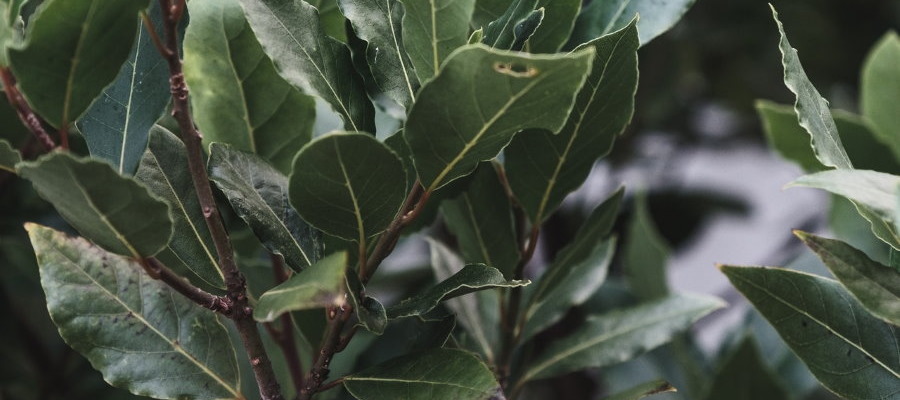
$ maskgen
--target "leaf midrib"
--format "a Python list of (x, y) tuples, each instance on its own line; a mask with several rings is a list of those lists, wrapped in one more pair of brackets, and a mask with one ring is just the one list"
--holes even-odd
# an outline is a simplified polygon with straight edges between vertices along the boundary
[(415, 102), (415, 93), (412, 86), (413, 86), (402, 54), (401, 49), (397, 36), (397, 31), (395, 28), (393, 18), (393, 10), (391, 6), (391, 0), (385, 0), (386, 13), (388, 22), (388, 26), (391, 32), (391, 37), (394, 43), (394, 49), (397, 57), (400, 64), (400, 68), (407, 86), (411, 98), (411, 102)]
[(85, 38), (96, 12), (97, 1), (92, 1), (84, 22), (80, 23), (82, 28), (72, 57), (72, 63), (67, 76), (66, 88), (63, 103), (63, 107), (60, 125), (60, 129), (67, 130), (69, 121), (69, 109), (71, 105), (71, 100), (74, 83), (74, 79), (79, 63), (83, 45), (85, 44)]
[(484, 391), (479, 390), (476, 388), (465, 386), (449, 382), (442, 382), (422, 380), (409, 380), (389, 378), (363, 377), (354, 377), (353, 376), (345, 378), (345, 381), (364, 381), (387, 382), (414, 384), (416, 383), (421, 384), (439, 386), (448, 386), (480, 393), (484, 393)]
[(119, 174), (124, 174), (125, 158), (127, 145), (129, 137), (129, 130), (131, 119), (131, 113), (132, 101), (134, 97), (135, 87), (135, 82), (137, 74), (137, 66), (141, 48), (140, 44), (144, 29), (143, 24), (139, 24), (137, 30), (138, 30), (135, 45), (135, 54), (133, 62), (132, 60), (131, 81), (129, 87), (124, 119), (123, 135), (119, 157), (118, 170)]

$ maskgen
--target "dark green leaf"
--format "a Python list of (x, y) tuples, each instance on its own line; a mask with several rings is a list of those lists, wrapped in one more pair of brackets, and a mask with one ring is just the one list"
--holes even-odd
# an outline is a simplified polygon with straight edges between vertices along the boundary
[(826, 166), (845, 169), (852, 168), (851, 162), (843, 147), (837, 128), (832, 118), (827, 102), (819, 93), (809, 80), (801, 64), (797, 54), (797, 50), (791, 47), (774, 7), (771, 8), (781, 36), (779, 45), (782, 55), (782, 62), (784, 69), (784, 84), (796, 95), (795, 109), (799, 118), (799, 123), (810, 135), (812, 139), (812, 146), (817, 157), (822, 164)]
[(787, 400), (791, 398), (779, 382), (777, 378), (761, 358), (753, 341), (750, 337), (746, 337), (735, 352), (729, 356), (714, 378), (710, 389), (706, 397), (707, 400), (719, 400), (723, 399), (738, 400)]
[[(483, 41), (486, 45), (503, 50), (520, 50), (526, 38), (516, 32), (519, 26), (528, 27), (535, 11), (537, 0), (515, 0), (510, 2), (509, 6), (504, 13), (497, 19), (493, 21), (485, 28)], [(531, 23), (532, 28), (527, 36), (531, 35), (540, 23), (543, 18), (543, 12), (541, 11), (535, 25)], [(516, 48), (516, 42), (521, 47)]]
[(482, 263), (498, 269), (507, 277), (512, 277), (514, 269), (520, 258), (519, 247), (512, 214), (512, 207), (495, 170), (495, 166), (490, 163), (484, 163), (478, 169), (468, 187), (458, 198), (443, 202), (442, 209), (448, 229), (456, 236), (462, 255), (467, 263)]
[(316, 228), (335, 236), (364, 243), (366, 238), (379, 233), (384, 230), (396, 215), (406, 196), (405, 172), (401, 161), (393, 151), (370, 135), (357, 132), (337, 132), (319, 138), (305, 146), (295, 158), (293, 172), (290, 177), (289, 187), (291, 203), (305, 220)]
[(328, 102), (335, 111), (343, 117), (345, 129), (375, 132), (373, 106), (367, 97), (362, 79), (353, 67), (349, 49), (341, 43), (325, 35), (321, 27), (317, 9), (304, 1), (286, 0), (240, 0), (248, 21), (265, 52), (274, 63), (276, 70), (286, 81), (310, 94), (316, 95)]
[(419, 87), (419, 82), (404, 46), (402, 31), (403, 5), (397, 0), (340, 0), (341, 9), (350, 21), (358, 37), (368, 43), (364, 53), (376, 84), (380, 91), (405, 108), (409, 108)]
[(896, 156), (900, 159), (900, 115), (897, 111), (896, 104), (900, 96), (900, 40), (896, 32), (892, 31), (884, 35), (870, 52), (863, 66), (861, 81), (861, 91), (860, 100), (863, 115), (871, 121), (879, 138), (891, 148)]
[(365, 289), (356, 274), (351, 273), (346, 275), (347, 289), (358, 317), (358, 324), (367, 330), (377, 335), (383, 334), (388, 323), (388, 320), (385, 308), (379, 301), (372, 297), (367, 296), (361, 299), (359, 293), (365, 293)]
[(876, 316), (892, 324), (900, 326), (900, 271), (884, 265), (872, 260), (862, 252), (841, 241), (819, 237), (811, 234), (795, 231), (798, 237), (819, 256), (832, 273), (866, 309)]
[(37, 257), (49, 312), (65, 342), (85, 356), (110, 384), (141, 395), (159, 398), (240, 398), (237, 362), (226, 331), (214, 313), (199, 306), (172, 290), (164, 283), (149, 278), (138, 264), (126, 258), (110, 254), (80, 238), (70, 238), (61, 233), (39, 225), (29, 224), (25, 226), (29, 232)]
[(510, 144), (505, 153), (509, 184), (534, 224), (541, 222), (561, 203), (565, 196), (583, 184), (596, 160), (608, 154), (616, 137), (621, 134), (631, 119), (638, 76), (636, 51), (638, 47), (636, 27), (633, 20), (631, 25), (619, 31), (600, 38), (580, 47), (596, 49), (592, 70), (585, 85), (578, 93), (574, 109), (559, 134), (555, 135), (545, 132), (525, 132), (517, 136)]
[(672, 385), (665, 381), (661, 380), (654, 380), (634, 387), (618, 394), (605, 398), (605, 400), (637, 400), (657, 394), (677, 391)]
[(684, 330), (701, 317), (725, 305), (719, 300), (708, 296), (690, 295), (673, 295), (633, 307), (614, 311), (604, 314), (591, 316), (570, 335), (550, 344), (548, 348), (526, 367), (520, 380), (520, 384), (531, 380), (551, 377), (591, 367), (601, 367), (629, 360), (635, 356), (668, 342), (677, 333)]
[(114, 78), (128, 57), (138, 26), (138, 12), (148, 6), (149, 0), (122, 1), (116, 0), (88, 0), (82, 1), (50, 0), (45, 2), (29, 23), (26, 42), (22, 48), (9, 49), (10, 62), (19, 85), (32, 107), (54, 127), (62, 128), (75, 121)]
[(820, 382), (840, 396), (850, 398), (890, 398), (900, 391), (900, 361), (897, 357), (900, 330), (870, 314), (835, 281), (816, 276), (784, 269), (722, 266), (722, 270), (736, 288), (766, 317), (796, 354), (803, 360)]
[(311, 139), (315, 113), (315, 100), (293, 87), (280, 77), (254, 36), (237, 0), (197, 0), (189, 3), (191, 21), (186, 31), (184, 45), (185, 61), (184, 72), (186, 81), (191, 89), (192, 110), (206, 146), (213, 142), (226, 142), (239, 150), (257, 154), (285, 174), (289, 173), (293, 156)]
[(331, 37), (346, 44), (347, 40), (345, 26), (346, 21), (337, 4), (337, 0), (310, 0), (306, 2), (318, 9), (320, 23), (324, 32)]
[(509, 49), (515, 51), (522, 51), (525, 46), (527, 41), (533, 36), (535, 32), (541, 25), (546, 11), (542, 8), (533, 11), (516, 24), (513, 29), (514, 39)]
[(605, 280), (616, 245), (615, 238), (607, 239), (616, 219), (621, 201), (624, 194), (624, 189), (620, 189), (595, 209), (579, 229), (571, 243), (562, 250), (543, 276), (539, 279), (534, 293), (530, 296), (523, 315), (524, 327), (520, 337), (523, 342), (561, 319), (570, 308), (581, 304), (597, 291)]
[(16, 173), (15, 165), (21, 161), (21, 157), (18, 151), (12, 147), (8, 141), (0, 139), (0, 170), (4, 170), (12, 173)]
[(420, 82), (424, 84), (438, 73), (444, 60), (456, 49), (466, 44), (469, 34), (469, 21), (472, 16), (475, 0), (435, 0), (431, 1), (413, 0), (401, 0), (405, 9), (405, 13), (402, 23), (404, 45)]
[[(105, 89), (102, 94), (76, 123), (87, 144), (92, 156), (108, 160), (122, 174), (132, 174), (136, 169), (147, 145), (150, 130), (156, 121), (165, 110), (171, 98), (168, 82), (168, 67), (154, 45), (146, 28), (142, 24), (137, 26), (137, 37), (129, 55), (112, 84)], [(163, 19), (158, 1), (152, 2), (149, 15), (158, 31), (162, 31)]]
[(284, 256), (285, 262), (297, 272), (316, 262), (322, 240), (319, 233), (304, 222), (299, 215), (289, 204), (288, 187), (288, 179), (277, 170), (255, 155), (238, 151), (227, 145), (215, 143), (210, 146), (209, 177), (225, 195), (235, 211), (248, 225), (263, 244), (270, 252)]
[(640, 18), (637, 27), (640, 34), (640, 44), (644, 45), (671, 28), (693, 4), (695, 0), (609, 0), (607, 1), (593, 1), (584, 8), (578, 16), (573, 32), (567, 46), (571, 48), (624, 27), (638, 14)]
[(484, 29), (489, 23), (498, 19), (505, 13), (512, 1), (513, 0), (476, 0), (471, 23), (474, 28)]
[(545, 14), (539, 28), (534, 33), (529, 40), (528, 50), (533, 53), (557, 53), (566, 42), (573, 30), (577, 15), (581, 9), (582, 0), (539, 0), (536, 7), (545, 9)]
[(213, 287), (224, 289), (224, 278), (220, 270), (216, 250), (201, 209), (189, 170), (186, 149), (182, 141), (170, 132), (156, 125), (150, 133), (148, 148), (135, 175), (135, 179), (146, 185), (151, 192), (169, 204), (174, 227), (173, 235), (166, 248), (157, 255), (162, 262), (180, 274), (192, 274)]
[(452, 349), (434, 349), (428, 351), (400, 357), (358, 373), (349, 376), (344, 379), (344, 386), (355, 398), (363, 400), (487, 400), (500, 391), (499, 385), (486, 365), (473, 355), (464, 351)]
[(285, 282), (262, 294), (254, 311), (254, 318), (260, 322), (272, 321), (285, 312), (321, 308), (332, 306), (342, 306), (345, 302), (344, 290), (347, 265), (347, 252), (340, 252), (328, 255), (303, 271), (294, 275)]
[[(493, 50), (481, 45), (470, 45), (453, 53), (437, 76), (422, 88), (418, 100), (412, 108), (404, 132), (412, 154), (420, 180), (429, 192), (471, 172), (479, 162), (494, 158), (519, 130), (530, 128), (545, 129), (555, 133), (562, 127), (574, 102), (576, 93), (584, 82), (595, 53), (592, 47), (572, 54), (534, 55)], [(453, 99), (469, 99), (460, 102)]]
[(414, 297), (405, 300), (398, 304), (387, 309), (388, 318), (392, 319), (426, 314), (437, 306), (442, 301), (483, 290), (503, 287), (507, 288), (518, 287), (529, 285), (530, 281), (507, 281), (498, 269), (481, 264), (468, 264), (452, 276)]
[(83, 235), (105, 249), (115, 253), (141, 258), (154, 255), (166, 246), (173, 231), (173, 226), (168, 205), (148, 192), (147, 188), (130, 179), (118, 175), (107, 162), (83, 158), (77, 158), (65, 152), (54, 152), (33, 162), (23, 162), (16, 165), (20, 175), (33, 183), (36, 191), (46, 200), (51, 203), (64, 218)]
[(664, 240), (658, 232), (649, 213), (644, 195), (640, 195), (636, 200), (634, 212), (630, 221), (627, 239), (625, 244), (623, 260), (626, 279), (633, 293), (639, 298), (645, 300), (663, 297), (669, 294), (665, 269), (670, 251)]

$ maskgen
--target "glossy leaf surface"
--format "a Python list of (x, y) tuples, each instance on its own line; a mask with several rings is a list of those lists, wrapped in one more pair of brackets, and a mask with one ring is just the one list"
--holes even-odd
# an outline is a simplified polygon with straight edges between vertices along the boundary
[(348, 260), (346, 252), (339, 252), (326, 256), (302, 272), (296, 274), (283, 283), (262, 294), (254, 311), (254, 318), (258, 321), (272, 321), (285, 312), (344, 305), (344, 283)]
[(891, 147), (895, 155), (900, 156), (900, 115), (897, 111), (896, 104), (900, 91), (900, 39), (896, 32), (891, 31), (883, 36), (870, 53), (863, 66), (861, 81), (861, 94), (860, 98), (862, 113), (873, 123), (880, 138)]
[(671, 28), (693, 4), (695, 0), (611, 0), (607, 1), (593, 1), (584, 8), (578, 16), (568, 47), (574, 47), (581, 43), (587, 42), (626, 26), (635, 16), (639, 14), (638, 30), (640, 34), (640, 44), (644, 45)]
[(431, 1), (413, 0), (401, 0), (405, 9), (402, 27), (404, 45), (420, 82), (425, 83), (437, 74), (444, 60), (456, 49), (466, 44), (469, 34), (469, 21), (473, 12), (475, 0), (435, 0)]
[(138, 264), (124, 257), (110, 254), (80, 238), (71, 238), (62, 233), (40, 225), (30, 224), (25, 227), (29, 232), (37, 257), (50, 315), (66, 343), (83, 355), (102, 373), (107, 382), (136, 394), (158, 398), (188, 398), (207, 399), (240, 398), (237, 361), (226, 331), (214, 313), (193, 303), (161, 282), (150, 278)]

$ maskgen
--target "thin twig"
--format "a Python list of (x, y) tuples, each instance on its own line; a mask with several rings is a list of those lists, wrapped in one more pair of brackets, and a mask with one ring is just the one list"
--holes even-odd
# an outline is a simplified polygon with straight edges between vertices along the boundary
[[(302, 363), (300, 359), (293, 332), (294, 328), (292, 318), (290, 313), (284, 313), (279, 319), (281, 327), (277, 332), (271, 324), (266, 324), (270, 334), (279, 346), (286, 360), (295, 389), (298, 393), (303, 387), (303, 376)], [(283, 257), (275, 254), (270, 254), (271, 264), (272, 264), (276, 282), (279, 284), (285, 282), (289, 277), (288, 269), (285, 266)]]
[(176, 291), (183, 295), (197, 304), (216, 312), (222, 313), (227, 316), (231, 313), (232, 308), (230, 300), (226, 297), (214, 295), (200, 288), (193, 285), (188, 281), (167, 267), (154, 257), (140, 259), (140, 263), (151, 278), (160, 280)]
[[(513, 351), (518, 344), (520, 336), (520, 316), (519, 316), (522, 291), (522, 287), (515, 287), (510, 290), (506, 307), (506, 314), (502, 317), (503, 324), (502, 328), (503, 334), (503, 338), (501, 351), (499, 359), (498, 374), (501, 378), (501, 382), (505, 386), (511, 367)], [(527, 241), (523, 243), (520, 259), (514, 271), (514, 279), (520, 280), (524, 278), (524, 269), (533, 256), (536, 248), (539, 236), (540, 228), (539, 224), (533, 225)]]
[(205, 221), (210, 232), (218, 255), (219, 266), (224, 276), (228, 298), (233, 302), (233, 308), (229, 316), (235, 324), (247, 353), (263, 400), (283, 400), (280, 387), (261, 339), (257, 325), (253, 318), (246, 291), (246, 280), (237, 267), (228, 234), (225, 228), (215, 201), (207, 173), (202, 150), (202, 136), (195, 126), (190, 112), (189, 92), (184, 79), (178, 44), (178, 25), (185, 8), (185, 0), (159, 0), (163, 14), (166, 40), (165, 47), (170, 51), (161, 53), (168, 65), (170, 74), (170, 89), (173, 100), (173, 116), (178, 123), (182, 139), (187, 149), (189, 169)]
[(329, 319), (320, 349), (310, 370), (304, 382), (304, 386), (298, 394), (297, 400), (310, 400), (314, 394), (322, 390), (322, 384), (328, 377), (329, 371), (329, 366), (333, 356), (338, 352), (341, 344), (341, 336), (343, 329), (353, 312), (353, 309), (347, 305), (336, 307), (330, 307), (327, 311)]
[[(7, 99), (12, 106), (16, 111), (20, 119), (23, 123), (42, 145), (47, 152), (58, 146), (44, 128), (41, 120), (32, 109), (16, 85), (16, 80), (9, 68), (3, 67), (0, 70), (0, 80), (2, 80)], [(65, 141), (63, 148), (67, 148), (67, 141)]]
[(342, 377), (331, 381), (322, 385), (319, 390), (320, 391), (324, 391), (330, 389), (339, 385), (342, 384), (345, 379), (345, 378)]

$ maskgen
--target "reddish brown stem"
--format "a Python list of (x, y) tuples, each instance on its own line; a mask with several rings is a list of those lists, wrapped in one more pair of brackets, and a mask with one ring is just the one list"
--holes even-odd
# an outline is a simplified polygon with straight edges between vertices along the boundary
[(154, 257), (140, 259), (140, 263), (151, 278), (160, 280), (179, 293), (183, 295), (197, 304), (216, 312), (222, 313), (227, 316), (231, 313), (232, 309), (231, 301), (227, 297), (217, 296), (207, 292), (200, 288), (193, 285), (188, 281), (167, 267)]
[(413, 188), (409, 193), (398, 215), (379, 238), (364, 267), (361, 267), (359, 273), (360, 280), (364, 285), (372, 277), (377, 269), (384, 260), (394, 249), (404, 228), (410, 224), (421, 212), (430, 196), (430, 192), (426, 192), (420, 182), (416, 181)]
[[(22, 94), (18, 89), (16, 84), (16, 80), (9, 68), (4, 67), (0, 69), (0, 78), (3, 84), (5, 93), (8, 101), (15, 110), (20, 119), (23, 123), (42, 145), (47, 152), (56, 147), (56, 144), (44, 128), (41, 120), (32, 109)], [(68, 148), (67, 137), (62, 136), (63, 148)]]
[(320, 349), (310, 370), (304, 382), (304, 386), (298, 394), (297, 400), (310, 400), (314, 394), (322, 390), (322, 385), (328, 377), (330, 371), (329, 366), (334, 355), (340, 350), (342, 333), (343, 329), (353, 312), (353, 309), (346, 305), (341, 307), (332, 307), (327, 310), (329, 320)]

